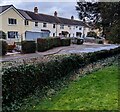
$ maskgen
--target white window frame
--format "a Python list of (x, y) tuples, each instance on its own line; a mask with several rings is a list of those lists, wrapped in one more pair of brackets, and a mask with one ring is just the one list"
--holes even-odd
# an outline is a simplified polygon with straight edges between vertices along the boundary
[(82, 27), (79, 27), (79, 30), (82, 30)]
[(38, 22), (35, 22), (35, 27), (38, 27)]
[[(8, 39), (17, 39), (18, 37), (18, 31), (8, 31)], [(15, 36), (11, 38), (10, 38), (9, 35)], [(10, 32), (11, 34), (9, 34)], [(12, 33), (13, 33), (14, 34), (12, 34)]]
[(64, 29), (64, 25), (60, 25), (60, 29)]
[(43, 27), (46, 28), (47, 27), (47, 23), (43, 23)]
[(29, 25), (29, 21), (27, 20), (25, 20), (24, 23), (25, 26), (28, 26)]
[(8, 24), (11, 25), (17, 25), (17, 19), (12, 18), (8, 18)]

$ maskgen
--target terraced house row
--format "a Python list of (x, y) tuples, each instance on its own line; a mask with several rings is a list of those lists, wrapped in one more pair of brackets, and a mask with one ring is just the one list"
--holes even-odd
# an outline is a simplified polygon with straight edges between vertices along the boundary
[(87, 25), (83, 22), (82, 21), (74, 20), (74, 18), (72, 15), (70, 19), (59, 17), (57, 11), (55, 11), (53, 15), (48, 15), (39, 13), (37, 7), (35, 7), (33, 12), (31, 11), (23, 10), (15, 8), (13, 5), (7, 5), (5, 6), (0, 6), (0, 30), (4, 31), (7, 35), (7, 40), (18, 41), (25, 40), (29, 40), (38, 38), (43, 37), (54, 37), (58, 36), (63, 37), (82, 37), (86, 35), (89, 29)]

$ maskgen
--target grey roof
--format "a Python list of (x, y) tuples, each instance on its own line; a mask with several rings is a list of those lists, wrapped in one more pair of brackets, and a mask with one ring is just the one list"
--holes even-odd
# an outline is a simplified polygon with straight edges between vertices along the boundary
[(35, 14), (34, 12), (29, 11), (25, 11), (29, 16), (31, 18), (33, 19), (31, 20), (44, 22), (55, 23), (67, 25), (78, 25), (87, 27), (87, 26), (84, 22), (76, 20), (73, 20), (65, 18), (53, 16), (44, 14), (40, 14), (39, 12), (39, 14)]
[[(15, 9), (27, 20), (36, 21), (45, 22), (54, 23), (68, 25), (78, 25), (88, 27), (84, 22), (76, 20), (73, 20), (65, 18), (53, 16), (45, 14), (39, 14), (41, 13), (37, 14), (33, 13), (35, 12), (18, 9)], [(5, 11), (6, 10), (10, 7), (13, 6), (15, 8), (13, 5), (7, 5), (5, 6), (0, 6), (0, 13)]]
[(0, 13), (4, 12), (6, 10), (12, 6), (14, 5), (6, 5), (4, 6), (0, 6)]
[(24, 10), (18, 9), (17, 9), (20, 14), (26, 19), (28, 20), (32, 20), (32, 19)]

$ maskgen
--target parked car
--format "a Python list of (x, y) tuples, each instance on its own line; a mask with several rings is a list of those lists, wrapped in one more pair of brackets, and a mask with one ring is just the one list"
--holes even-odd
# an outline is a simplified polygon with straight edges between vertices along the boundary
[(74, 37), (73, 39), (72, 37), (72, 42), (73, 44), (77, 44), (80, 45), (84, 43), (84, 38), (80, 37)]

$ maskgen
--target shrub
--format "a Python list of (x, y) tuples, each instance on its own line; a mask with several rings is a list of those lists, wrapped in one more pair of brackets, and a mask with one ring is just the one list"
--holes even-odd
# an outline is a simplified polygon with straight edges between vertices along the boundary
[(7, 52), (7, 47), (8, 45), (6, 41), (2, 40), (0, 40), (0, 56), (4, 56)]
[(6, 34), (4, 33), (6, 32), (0, 31), (0, 39), (6, 39)]
[(61, 39), (61, 46), (70, 46), (71, 42), (71, 39), (67, 38), (69, 39)]
[(55, 47), (57, 47), (61, 46), (61, 42), (60, 38), (57, 38), (57, 37), (53, 39), (53, 44), (54, 42), (53, 46)]
[(59, 47), (61, 45), (61, 41), (60, 38), (38, 38), (37, 41), (37, 48), (38, 52), (40, 52), (48, 50), (54, 47)]
[[(48, 50), (49, 48), (50, 42), (51, 41), (46, 39), (46, 38), (38, 38), (37, 41), (37, 50), (38, 52), (42, 52)], [(49, 42), (49, 43), (48, 44), (48, 42)], [(51, 44), (51, 46), (52, 46), (52, 45)]]
[(77, 44), (79, 45), (83, 44), (83, 41), (85, 40), (81, 39), (77, 39)]
[(94, 62), (98, 60), (103, 59), (107, 57), (115, 55), (120, 53), (120, 46), (119, 48), (108, 50), (110, 51), (105, 50), (92, 53), (87, 53), (82, 56), (73, 54), (71, 55), (65, 55), (60, 58), (59, 57), (46, 63), (40, 63), (33, 65), (21, 65), (17, 67), (12, 67), (3, 69), (2, 74), (3, 72), (2, 79), (2, 84), (3, 102), (3, 110), (7, 111), (8, 108), (5, 107), (9, 106), (7, 107), (13, 107), (10, 105), (18, 102), (31, 93), (34, 92), (35, 88), (39, 86), (42, 88), (43, 87), (47, 85), (49, 85), (53, 82), (60, 79), (61, 78), (67, 76), (70, 72), (74, 71), (74, 70), (84, 66), (87, 64)]
[(35, 53), (36, 51), (36, 45), (35, 41), (22, 41), (21, 46), (22, 44), (22, 53)]

